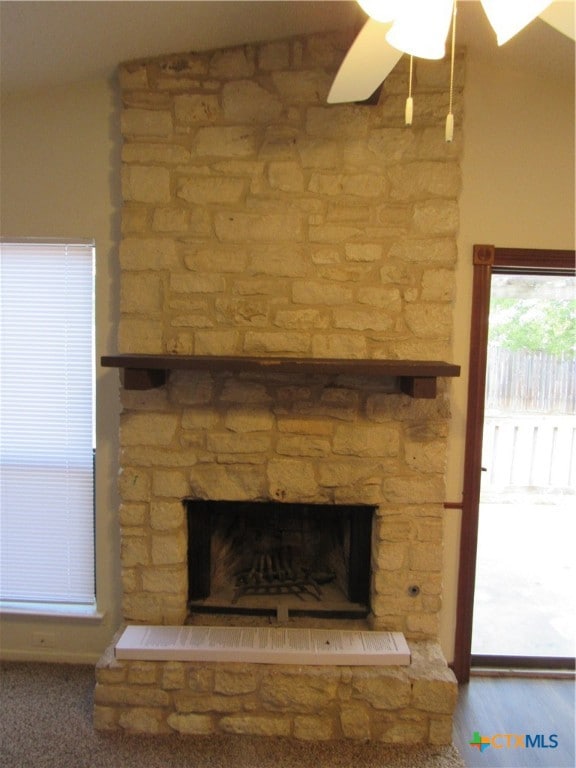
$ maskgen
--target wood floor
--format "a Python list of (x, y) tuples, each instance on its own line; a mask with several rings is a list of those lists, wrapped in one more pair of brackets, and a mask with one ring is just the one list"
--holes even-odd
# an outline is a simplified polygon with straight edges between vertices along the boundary
[[(468, 767), (497, 768), (501, 767), (510, 768), (575, 768), (575, 714), (574, 679), (560, 679), (493, 677), (478, 677), (474, 676), (468, 685), (460, 686), (458, 703), (454, 724), (454, 742)], [(492, 737), (492, 744), (482, 751), (469, 745), (477, 731), (481, 737)], [(526, 734), (531, 737), (526, 747)], [(521, 741), (525, 747), (516, 746)]]

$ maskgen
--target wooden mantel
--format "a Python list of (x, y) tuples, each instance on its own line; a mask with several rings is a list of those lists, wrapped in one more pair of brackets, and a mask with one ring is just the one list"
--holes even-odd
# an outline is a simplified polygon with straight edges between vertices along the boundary
[(209, 356), (146, 354), (120, 354), (101, 357), (101, 364), (105, 367), (117, 367), (123, 370), (123, 384), (125, 389), (142, 390), (159, 387), (165, 384), (169, 370), (206, 370), (219, 371), (293, 374), (342, 375), (365, 377), (398, 377), (401, 392), (416, 398), (435, 398), (437, 377), (455, 377), (460, 375), (460, 366), (440, 361), (312, 358), (222, 356)]

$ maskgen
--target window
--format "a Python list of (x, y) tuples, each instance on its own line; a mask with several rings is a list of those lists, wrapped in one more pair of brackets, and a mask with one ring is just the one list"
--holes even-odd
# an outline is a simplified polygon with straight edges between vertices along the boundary
[(25, 607), (93, 606), (95, 597), (94, 576), (94, 426), (93, 306), (94, 282), (94, 246), (92, 242), (49, 242), (25, 241), (0, 244), (0, 601)]

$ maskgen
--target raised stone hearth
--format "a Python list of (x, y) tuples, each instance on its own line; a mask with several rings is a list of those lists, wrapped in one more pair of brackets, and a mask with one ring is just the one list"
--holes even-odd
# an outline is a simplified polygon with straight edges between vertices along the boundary
[(346, 369), (281, 370), (253, 365), (250, 370), (176, 369), (167, 378), (145, 375), (152, 389), (122, 389), (120, 517), (124, 622), (176, 625), (199, 620), (189, 608), (189, 531), (184, 500), (350, 506), (372, 509), (366, 628), (404, 632), (414, 655), (410, 667), (315, 667), (256, 664), (114, 661), (111, 648), (98, 666), (95, 718), (97, 728), (147, 732), (284, 734), (304, 739), (354, 738), (399, 743), (448, 743), (457, 685), (438, 648), (442, 571), (444, 480), (449, 413), (449, 381), (436, 372), (437, 385), (419, 392), (350, 365), (352, 360), (450, 360), (458, 214), (462, 55), (457, 58), (454, 110), (457, 129), (454, 143), (444, 143), (443, 127), (448, 101), (448, 63), (418, 61), (415, 70), (415, 119), (413, 129), (403, 124), (408, 68), (403, 60), (386, 80), (378, 106), (327, 106), (327, 90), (354, 34), (350, 31), (204, 53), (176, 55), (124, 65), (120, 72), (123, 104), (123, 188), (119, 352), (140, 355), (347, 360)]
[(422, 743), (447, 744), (452, 741), (452, 717), (456, 700), (456, 683), (435, 643), (411, 643), (412, 663), (409, 667), (337, 666), (310, 666), (269, 664), (115, 660), (111, 647), (97, 666), (95, 700), (95, 726), (102, 730), (124, 729), (131, 732), (162, 734), (177, 732), (190, 735), (205, 735), (226, 733), (292, 737), (311, 740), (349, 739), (408, 744)]

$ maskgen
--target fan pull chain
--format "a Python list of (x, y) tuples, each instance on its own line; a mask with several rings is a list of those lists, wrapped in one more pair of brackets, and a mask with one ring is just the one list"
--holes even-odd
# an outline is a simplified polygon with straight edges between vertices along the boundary
[(406, 101), (405, 112), (405, 125), (412, 125), (413, 113), (412, 83), (413, 79), (413, 57), (411, 54), (410, 58), (409, 81), (409, 93)]
[(457, 5), (456, 0), (454, 0), (453, 8), (452, 25), (451, 56), (450, 79), (449, 111), (446, 119), (445, 134), (445, 142), (452, 142), (453, 138), (454, 128), (453, 101), (454, 70), (455, 54), (456, 25)]

